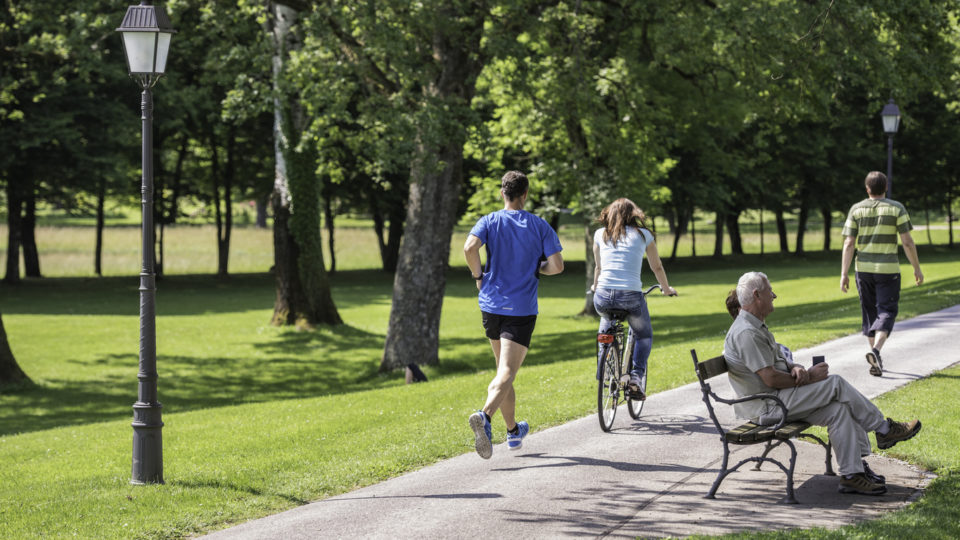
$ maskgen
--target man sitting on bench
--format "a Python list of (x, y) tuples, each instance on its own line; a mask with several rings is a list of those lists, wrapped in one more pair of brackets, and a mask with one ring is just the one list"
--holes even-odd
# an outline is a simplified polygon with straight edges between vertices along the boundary
[[(867, 433), (874, 430), (878, 448), (885, 449), (910, 438), (921, 430), (921, 421), (897, 422), (885, 417), (875, 405), (842, 377), (829, 374), (827, 362), (818, 363), (809, 370), (786, 359), (764, 322), (766, 317), (774, 311), (773, 301), (776, 297), (767, 276), (760, 272), (748, 272), (739, 279), (736, 291), (741, 308), (726, 336), (724, 350), (731, 386), (739, 397), (761, 393), (775, 394), (783, 401), (789, 411), (788, 421), (799, 420), (826, 427), (834, 450), (841, 478), (838, 488), (839, 492), (878, 495), (886, 493), (885, 478), (872, 472), (862, 458), (872, 452)], [(779, 423), (780, 408), (760, 400), (734, 404), (737, 416), (765, 426)]]

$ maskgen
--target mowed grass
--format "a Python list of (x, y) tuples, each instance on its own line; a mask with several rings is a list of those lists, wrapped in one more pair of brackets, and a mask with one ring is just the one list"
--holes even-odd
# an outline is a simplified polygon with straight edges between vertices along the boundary
[[(440, 365), (426, 368), (430, 383), (405, 386), (399, 373), (382, 375), (377, 372), (389, 315), (392, 277), (374, 269), (343, 270), (332, 277), (334, 297), (345, 325), (302, 332), (268, 326), (275, 289), (269, 274), (251, 273), (220, 279), (207, 275), (170, 274), (158, 283), (158, 366), (164, 414), (165, 486), (129, 486), (132, 403), (136, 399), (138, 282), (135, 277), (42, 279), (0, 289), (0, 310), (17, 359), (36, 385), (1, 390), (0, 402), (0, 537), (164, 538), (185, 536), (257, 517), (385, 479), (473, 449), (464, 424), (464, 417), (481, 404), (492, 373), (492, 356), (480, 328), (474, 286), (461, 265), (451, 269), (441, 322)], [(688, 349), (718, 350), (729, 322), (721, 301), (743, 271), (757, 269), (767, 271), (780, 294), (771, 322), (780, 340), (798, 348), (857, 331), (860, 316), (855, 291), (843, 296), (838, 289), (839, 253), (684, 260), (667, 267), (680, 298), (650, 297), (655, 335), (650, 386), (655, 393), (693, 380)], [(595, 319), (575, 316), (583, 306), (584, 267), (574, 261), (563, 275), (541, 280), (541, 314), (530, 354), (518, 379), (519, 411), (538, 430), (591, 413), (595, 407), (594, 348)], [(921, 247), (928, 285), (903, 290), (903, 318), (960, 303), (960, 263), (955, 250)], [(954, 449), (955, 431), (928, 430), (923, 445), (932, 455), (901, 456), (938, 469), (946, 476), (931, 487), (954, 497), (926, 497), (936, 505), (954, 504), (960, 461)], [(955, 391), (935, 387), (932, 394), (883, 407), (891, 415), (957, 418)], [(956, 384), (949, 370), (935, 383)], [(933, 537), (953, 530), (933, 523)], [(919, 504), (901, 513), (917, 520)], [(495, 429), (495, 441), (503, 440), (502, 429)], [(906, 284), (910, 266), (903, 267)]]
[[(49, 277), (75, 277), (94, 276), (95, 229), (89, 218), (64, 218), (60, 216), (43, 216), (36, 233), (42, 275)], [(217, 272), (216, 227), (207, 223), (167, 226), (164, 231), (163, 270), (165, 274), (208, 274)], [(141, 268), (141, 233), (133, 215), (119, 214), (103, 232), (102, 272), (104, 276), (135, 276)], [(358, 270), (378, 268), (381, 264), (371, 220), (346, 217), (337, 221), (334, 238), (334, 255), (337, 270)], [(233, 227), (230, 249), (229, 271), (236, 274), (266, 272), (273, 266), (272, 230), (248, 226)], [(772, 215), (766, 211), (761, 235), (759, 211), (747, 211), (741, 219), (741, 240), (745, 254), (778, 254), (780, 245)], [(701, 215), (695, 225), (694, 235), (686, 234), (679, 238), (676, 257), (713, 256), (715, 239), (712, 221)], [(562, 216), (560, 231), (565, 261), (585, 260), (584, 225), (578, 216)], [(941, 220), (932, 222), (929, 230), (920, 221), (912, 234), (918, 245), (947, 245), (949, 241), (948, 223)], [(814, 219), (809, 222), (804, 238), (804, 250), (809, 253), (822, 252), (824, 244), (823, 221)], [(662, 258), (668, 258), (673, 252), (674, 237), (665, 219), (650, 220), (657, 232), (657, 243)], [(450, 262), (452, 266), (463, 266), (462, 247), (471, 224), (461, 222), (451, 239)], [(841, 232), (844, 216), (836, 212), (830, 234), (830, 248), (837, 251), (842, 245)], [(787, 215), (788, 249), (795, 252), (797, 220)], [(0, 224), (0, 268), (5, 268), (7, 233), (6, 224)], [(331, 262), (326, 229), (322, 231), (325, 261), (329, 269)], [(723, 254), (731, 254), (730, 237), (724, 234)], [(954, 241), (960, 246), (960, 229), (955, 225)], [(595, 223), (585, 226), (592, 233)]]

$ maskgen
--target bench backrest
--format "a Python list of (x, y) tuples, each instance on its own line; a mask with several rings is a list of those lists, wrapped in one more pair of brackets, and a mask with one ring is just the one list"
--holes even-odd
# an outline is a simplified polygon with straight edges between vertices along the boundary
[(727, 372), (728, 368), (724, 356), (717, 356), (701, 362), (699, 361), (695, 350), (690, 350), (693, 360), (696, 373), (702, 385), (709, 379), (713, 377)]

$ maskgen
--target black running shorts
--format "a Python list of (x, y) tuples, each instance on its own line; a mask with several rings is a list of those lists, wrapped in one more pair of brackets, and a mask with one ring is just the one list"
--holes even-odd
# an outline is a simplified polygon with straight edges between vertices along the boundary
[(536, 323), (537, 315), (519, 316), (501, 315), (484, 312), (482, 312), (482, 323), (487, 337), (492, 340), (506, 339), (528, 348), (530, 343), (533, 331)]

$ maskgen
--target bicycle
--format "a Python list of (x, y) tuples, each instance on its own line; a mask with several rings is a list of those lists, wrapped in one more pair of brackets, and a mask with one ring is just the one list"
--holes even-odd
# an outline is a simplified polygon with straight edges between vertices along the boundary
[[(611, 430), (621, 398), (626, 400), (629, 414), (634, 420), (639, 418), (645, 402), (648, 368), (642, 377), (638, 393), (631, 392), (628, 385), (630, 378), (629, 368), (624, 372), (624, 357), (628, 366), (631, 361), (634, 342), (634, 336), (628, 324), (626, 340), (624, 334), (624, 322), (627, 316), (627, 310), (610, 310), (610, 322), (608, 327), (597, 334), (597, 349), (598, 411), (601, 428), (605, 433)], [(643, 291), (644, 297), (655, 289), (661, 289), (658, 283)]]

